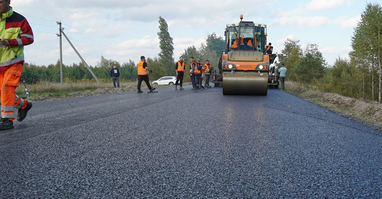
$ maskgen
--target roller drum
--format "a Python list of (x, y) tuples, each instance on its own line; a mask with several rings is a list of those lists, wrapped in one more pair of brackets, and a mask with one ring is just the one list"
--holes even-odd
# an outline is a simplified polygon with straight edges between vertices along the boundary
[(267, 95), (268, 87), (268, 74), (266, 73), (228, 73), (224, 75), (223, 76), (223, 94), (226, 95)]

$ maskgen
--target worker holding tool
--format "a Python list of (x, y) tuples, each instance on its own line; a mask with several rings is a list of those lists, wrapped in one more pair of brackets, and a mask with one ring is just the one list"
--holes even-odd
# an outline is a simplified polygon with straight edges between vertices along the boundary
[(25, 17), (14, 11), (10, 4), (10, 0), (0, 0), (0, 82), (1, 114), (2, 122), (0, 125), (0, 130), (4, 130), (14, 128), (13, 123), (15, 117), (14, 112), (14, 108), (18, 109), (17, 120), (20, 122), (26, 118), (28, 111), (32, 108), (32, 103), (25, 100), (16, 95), (15, 90), (18, 86), (20, 78), (22, 73), (24, 60), (24, 46), (33, 43), (34, 39), (32, 30), (28, 22)]
[(185, 63), (183, 61), (183, 57), (180, 57), (178, 62), (176, 64), (176, 71), (177, 79), (175, 85), (175, 90), (179, 90), (177, 89), (178, 81), (180, 85), (180, 90), (185, 90), (182, 88), (182, 84), (185, 70)]
[(141, 91), (141, 85), (142, 81), (146, 81), (145, 82), (150, 91), (148, 92), (152, 93), (155, 89), (152, 88), (149, 82), (148, 73), (149, 70), (151, 72), (149, 68), (147, 66), (147, 62), (146, 64), (145, 57), (143, 56), (140, 57), (141, 61), (138, 64), (138, 83), (137, 87), (138, 91), (136, 92), (141, 93), (143, 93), (143, 91)]

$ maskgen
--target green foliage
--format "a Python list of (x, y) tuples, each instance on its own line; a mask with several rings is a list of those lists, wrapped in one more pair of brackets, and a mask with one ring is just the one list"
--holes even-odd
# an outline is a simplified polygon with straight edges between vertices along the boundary
[(293, 73), (296, 74), (297, 80), (301, 81), (305, 83), (309, 83), (314, 79), (319, 79), (323, 77), (325, 73), (326, 65), (325, 59), (323, 58), (322, 53), (318, 51), (318, 46), (315, 44), (308, 44), (305, 56), (301, 58), (296, 61), (295, 66), (292, 70)]
[(284, 44), (285, 47), (284, 48), (281, 52), (283, 54), (279, 54), (279, 61), (282, 63), (284, 63), (285, 67), (288, 68), (286, 75), (287, 75), (288, 79), (293, 80), (298, 80), (298, 75), (294, 73), (294, 68), (297, 62), (303, 55), (302, 50), (299, 44), (299, 40), (295, 41), (290, 39), (287, 39)]
[(168, 31), (168, 26), (166, 20), (161, 17), (159, 17), (159, 30), (158, 34), (160, 42), (160, 46), (159, 46), (161, 50), (159, 54), (159, 61), (161, 65), (165, 68), (165, 74), (170, 75), (174, 75), (175, 73), (173, 65), (174, 61), (173, 56), (173, 49), (174, 51), (173, 43), (173, 39), (170, 35)]

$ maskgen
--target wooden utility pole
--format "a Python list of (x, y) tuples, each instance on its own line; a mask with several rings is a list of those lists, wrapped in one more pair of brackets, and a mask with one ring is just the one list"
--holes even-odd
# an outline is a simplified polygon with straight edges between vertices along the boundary
[(59, 37), (60, 51), (60, 82), (62, 86), (63, 84), (63, 69), (62, 64), (63, 66), (62, 55), (62, 33), (61, 35), (62, 29), (62, 23), (57, 21), (56, 23), (59, 25), (59, 34), (56, 35)]
[(69, 39), (63, 31), (60, 32), (64, 35), (64, 36), (73, 49), (82, 61), (83, 63), (87, 68), (92, 75), (96, 80), (99, 84), (100, 82), (96, 76), (92, 71), (88, 65), (76, 49), (73, 45)]

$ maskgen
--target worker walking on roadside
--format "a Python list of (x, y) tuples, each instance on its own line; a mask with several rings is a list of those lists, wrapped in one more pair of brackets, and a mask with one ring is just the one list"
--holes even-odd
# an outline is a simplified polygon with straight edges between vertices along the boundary
[(204, 87), (208, 88), (212, 88), (211, 87), (209, 84), (210, 75), (210, 71), (212, 68), (210, 63), (209, 60), (206, 60), (206, 64), (205, 62), (203, 74), (204, 75), (206, 80), (205, 81)]
[(181, 90), (185, 90), (182, 88), (182, 84), (185, 70), (185, 63), (183, 61), (183, 57), (180, 57), (178, 62), (176, 64), (176, 71), (177, 79), (175, 85), (175, 90), (178, 90), (177, 87), (179, 81), (180, 89)]
[(1, 114), (2, 122), (0, 125), (0, 130), (4, 130), (14, 128), (13, 123), (15, 118), (14, 109), (18, 109), (17, 121), (22, 122), (26, 117), (28, 111), (32, 108), (32, 103), (25, 100), (16, 95), (15, 90), (18, 86), (20, 78), (22, 74), (24, 59), (24, 46), (34, 43), (34, 38), (32, 30), (26, 18), (13, 10), (13, 9), (10, 5), (10, 0), (0, 0), (0, 82)]
[(280, 75), (281, 86), (282, 90), (285, 90), (285, 79), (287, 68), (283, 65), (285, 64), (282, 64), (280, 69), (278, 71)]
[(146, 81), (145, 82), (150, 91), (151, 92), (153, 92), (154, 89), (151, 86), (149, 82), (148, 73), (149, 70), (151, 72), (147, 65), (144, 55), (140, 57), (141, 61), (138, 64), (138, 83), (137, 87), (138, 91), (136, 92), (141, 93), (143, 93), (143, 91), (141, 91), (141, 85), (142, 81)]
[(197, 63), (195, 62), (193, 57), (190, 57), (191, 64), (190, 67), (190, 74), (192, 85), (193, 86), (192, 90), (196, 90), (197, 88), (196, 80), (195, 78), (196, 76), (194, 72), (195, 72), (196, 69), (197, 71)]
[(110, 77), (112, 77), (114, 88), (116, 88), (116, 81), (117, 83), (118, 88), (120, 87), (119, 83), (119, 79), (120, 73), (118, 69), (117, 67), (116, 69), (116, 65), (114, 65), (110, 72)]

